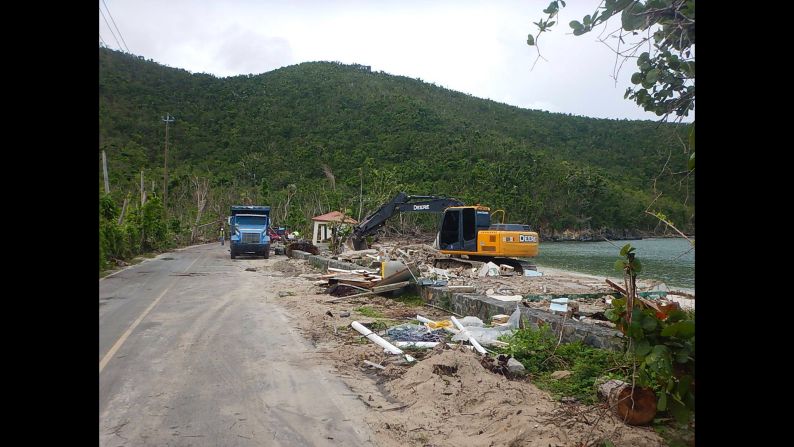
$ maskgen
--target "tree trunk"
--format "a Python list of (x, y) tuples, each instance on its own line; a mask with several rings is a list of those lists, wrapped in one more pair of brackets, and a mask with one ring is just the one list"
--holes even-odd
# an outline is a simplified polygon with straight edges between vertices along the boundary
[(607, 401), (610, 407), (618, 416), (621, 420), (630, 425), (646, 425), (652, 421), (656, 414), (657, 402), (656, 396), (651, 389), (642, 387), (635, 387), (632, 396), (632, 388), (630, 384), (617, 380), (610, 380), (598, 386), (598, 393), (601, 398)]
[(123, 205), (117, 224), (120, 226), (123, 222), (123, 221), (129, 200), (129, 196), (124, 199)]
[(207, 197), (209, 189), (209, 179), (200, 179), (196, 177), (192, 179), (195, 189), (195, 197), (197, 201), (197, 213), (196, 218), (191, 235), (191, 243), (194, 242), (198, 232), (199, 225), (202, 215), (207, 203)]

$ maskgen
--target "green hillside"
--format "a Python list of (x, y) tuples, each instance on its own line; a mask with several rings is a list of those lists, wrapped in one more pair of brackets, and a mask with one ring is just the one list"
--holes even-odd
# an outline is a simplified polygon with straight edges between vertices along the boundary
[[(143, 168), (147, 192), (162, 196), (165, 126), (161, 119), (168, 112), (177, 119), (169, 128), (169, 166), (168, 227), (181, 238), (196, 221), (195, 181), (208, 180), (208, 200), (200, 224), (218, 218), (232, 202), (270, 203), (280, 224), (305, 225), (313, 215), (345, 207), (355, 216), (366, 214), (400, 190), (416, 194), (447, 195), (505, 210), (509, 221), (527, 223), (546, 234), (566, 229), (601, 228), (653, 231), (659, 221), (643, 213), (659, 192), (663, 195), (652, 205), (685, 231), (694, 232), (694, 180), (685, 176), (686, 158), (677, 135), (685, 139), (685, 126), (644, 121), (595, 119), (523, 109), (467, 95), (410, 78), (370, 71), (368, 67), (326, 62), (302, 63), (263, 74), (220, 78), (164, 66), (140, 57), (100, 48), (99, 55), (99, 95), (100, 151), (107, 151), (112, 198), (119, 208), (125, 196), (140, 197), (140, 172)], [(99, 189), (103, 191), (101, 159), (99, 155)]]

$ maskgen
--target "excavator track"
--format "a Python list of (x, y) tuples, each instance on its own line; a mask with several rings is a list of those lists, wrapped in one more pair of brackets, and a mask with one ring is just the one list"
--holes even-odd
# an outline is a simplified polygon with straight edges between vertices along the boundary
[(492, 262), (498, 265), (505, 264), (513, 267), (515, 272), (519, 275), (523, 276), (525, 270), (533, 270), (537, 271), (537, 266), (529, 262), (523, 260), (512, 258), (492, 257), (474, 256), (470, 256), (470, 258), (478, 261), (487, 262)]
[(450, 257), (441, 257), (435, 258), (433, 263), (436, 268), (448, 269), (460, 267), (470, 268), (474, 267), (479, 268), (485, 263), (492, 262), (498, 265), (505, 264), (514, 268), (516, 273), (523, 276), (525, 270), (532, 270), (537, 271), (537, 266), (527, 261), (511, 258), (506, 258), (471, 256), (467, 259)]
[(537, 266), (527, 261), (517, 259), (509, 258), (493, 258), (489, 260), (497, 265), (504, 264), (512, 266), (517, 274), (524, 275), (524, 271), (528, 270), (532, 270), (537, 271)]
[(435, 268), (446, 269), (452, 269), (460, 267), (469, 268), (478, 268), (485, 263), (478, 261), (473, 261), (459, 258), (445, 257), (438, 257), (433, 260), (433, 265)]

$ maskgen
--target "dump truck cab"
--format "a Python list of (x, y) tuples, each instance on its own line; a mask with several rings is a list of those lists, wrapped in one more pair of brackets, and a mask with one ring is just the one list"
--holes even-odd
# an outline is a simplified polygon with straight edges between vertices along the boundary
[(230, 214), (228, 221), (230, 228), (230, 253), (231, 259), (235, 259), (237, 255), (244, 254), (262, 255), (266, 260), (269, 256), (271, 239), (268, 233), (270, 208), (269, 206), (239, 205), (231, 207)]

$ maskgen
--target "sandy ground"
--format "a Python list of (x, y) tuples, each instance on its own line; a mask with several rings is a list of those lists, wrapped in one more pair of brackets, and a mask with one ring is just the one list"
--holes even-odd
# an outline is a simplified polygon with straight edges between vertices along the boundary
[[(312, 283), (320, 272), (313, 269), (304, 261), (280, 257), (272, 268), (294, 278), (289, 290), (284, 290), (267, 304), (279, 305), (315, 349), (311, 354), (315, 361), (331, 366), (369, 410), (364, 420), (374, 434), (374, 442), (382, 447), (416, 446), (594, 446), (606, 438), (617, 446), (661, 446), (665, 443), (651, 428), (626, 426), (602, 406), (587, 406), (557, 402), (526, 379), (510, 380), (484, 368), (475, 354), (465, 348), (441, 349), (411, 352), (419, 361), (409, 365), (401, 357), (384, 354), (382, 349), (361, 336), (349, 326), (353, 320), (369, 325), (375, 330), (411, 321), (417, 313), (432, 319), (447, 319), (449, 315), (433, 308), (407, 305), (384, 297), (353, 298), (334, 303), (325, 302), (332, 298)], [(547, 287), (557, 287), (562, 280), (589, 290), (595, 279), (542, 268)], [(368, 317), (361, 313), (361, 306), (378, 313), (377, 317)], [(364, 360), (384, 365), (382, 370), (365, 365)], [(349, 312), (350, 316), (342, 317), (342, 312)], [(253, 273), (267, 275), (265, 271)]]

